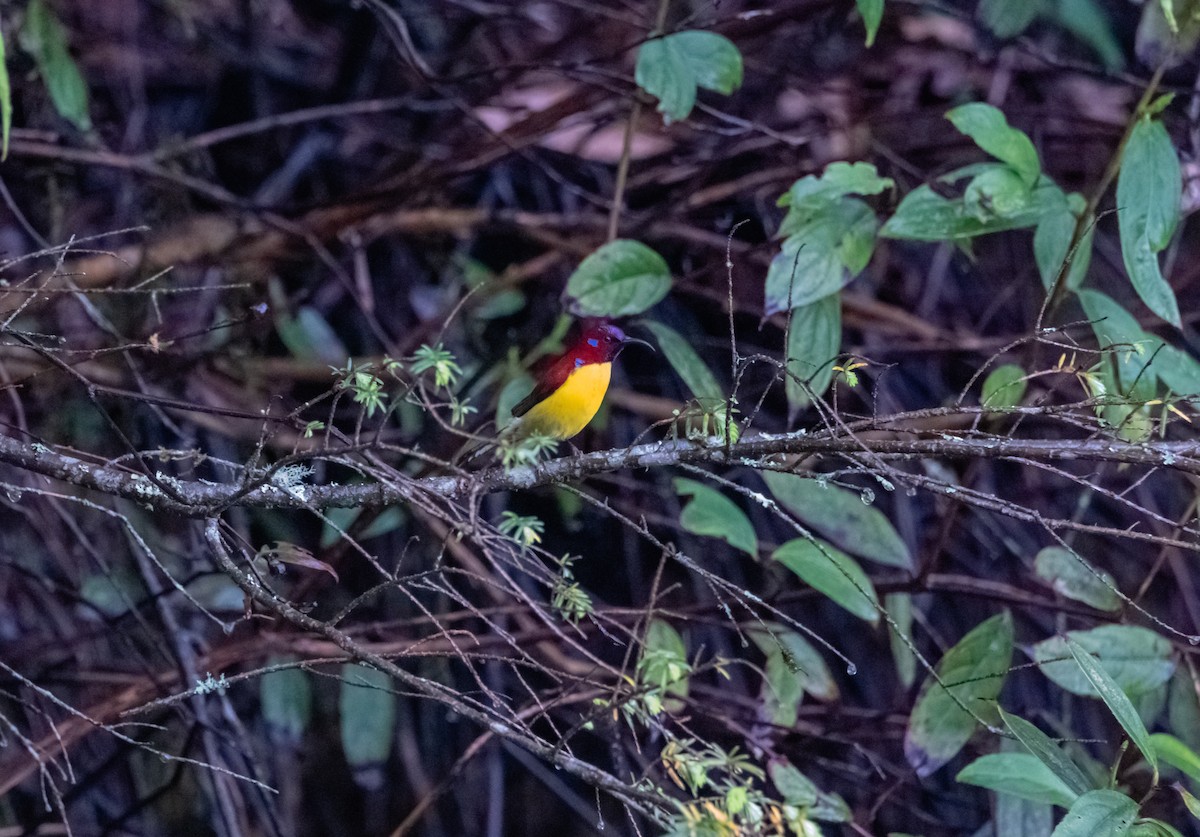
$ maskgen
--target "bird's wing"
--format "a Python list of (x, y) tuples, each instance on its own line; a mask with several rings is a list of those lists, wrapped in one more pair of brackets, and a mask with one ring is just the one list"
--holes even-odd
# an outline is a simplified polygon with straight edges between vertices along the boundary
[(513, 417), (521, 417), (536, 405), (561, 387), (575, 367), (571, 355), (562, 355), (548, 361), (534, 370), (535, 385), (531, 393), (513, 407), (512, 412)]

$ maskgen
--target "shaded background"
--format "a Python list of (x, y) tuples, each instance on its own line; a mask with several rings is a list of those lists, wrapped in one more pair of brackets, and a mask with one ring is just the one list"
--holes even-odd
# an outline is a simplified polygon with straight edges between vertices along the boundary
[[(88, 89), (91, 129), (71, 125), (56, 112), (20, 36), (27, 4), (0, 3), (15, 103), (9, 160), (0, 165), (0, 267), (12, 284), (59, 262), (58, 292), (0, 294), (0, 308), (21, 337), (0, 341), (0, 416), (11, 434), (115, 460), (134, 450), (202, 451), (202, 456), (163, 455), (162, 472), (224, 481), (232, 464), (287, 455), (303, 442), (299, 429), (256, 419), (268, 405), (286, 412), (329, 390), (334, 366), (402, 357), (439, 338), (456, 353), (483, 419), (499, 386), (560, 317), (563, 282), (580, 259), (603, 243), (633, 88), (632, 59), (653, 24), (655, 3), (397, 2), (398, 17), (344, 2), (64, 0), (53, 3)], [(232, 622), (244, 609), (241, 593), (211, 567), (195, 526), (113, 501), (84, 508), (43, 481), (5, 467), (0, 556), (0, 657), (25, 677), (0, 676), (4, 717), (31, 739), (63, 740), (72, 771), (53, 773), (75, 834), (388, 834), (449, 776), (451, 780), (414, 826), (417, 834), (572, 834), (636, 832), (619, 805), (518, 750), (491, 740), (456, 768), (480, 730), (409, 694), (363, 706), (346, 705), (337, 649), (327, 642), (254, 618), (227, 635), (148, 566), (139, 537), (202, 606)], [(635, 130), (622, 234), (649, 243), (671, 263), (675, 289), (653, 314), (685, 335), (729, 385), (728, 279), (741, 353), (781, 355), (784, 320), (762, 318), (763, 282), (781, 212), (774, 201), (794, 180), (835, 160), (870, 160), (899, 187), (878, 202), (884, 213), (908, 190), (980, 155), (943, 117), (950, 106), (975, 99), (994, 103), (1035, 140), (1045, 168), (1063, 187), (1085, 190), (1099, 179), (1149, 72), (1135, 54), (1136, 4), (1101, 2), (1090, 43), (1047, 17), (1016, 40), (999, 41), (976, 19), (974, 3), (888, 2), (877, 44), (868, 51), (852, 2), (672, 2), (669, 28), (712, 28), (733, 40), (745, 56), (746, 84), (728, 99), (704, 94), (693, 118), (665, 129), (647, 107)], [(696, 676), (689, 708), (694, 732), (730, 746), (763, 739), (852, 806), (858, 833), (974, 834), (993, 814), (988, 793), (952, 782), (965, 758), (919, 782), (900, 749), (912, 692), (897, 681), (885, 633), (850, 624), (842, 611), (720, 544), (678, 532), (679, 504), (666, 474), (620, 473), (593, 480), (588, 491), (679, 544), (712, 571), (785, 607), (859, 663), (854, 678), (831, 659), (841, 697), (804, 705), (795, 730), (757, 731), (760, 676), (748, 666)], [(844, 293), (844, 351), (870, 360), (864, 388), (837, 390), (841, 410), (882, 413), (947, 405), (998, 349), (1030, 328), (1043, 299), (1027, 231), (981, 238), (971, 250), (883, 241), (867, 271)], [(1033, 556), (1047, 542), (1037, 527), (925, 494), (897, 492), (877, 500), (919, 559), (916, 580), (880, 575), (878, 588), (918, 593), (917, 645), (934, 657), (1002, 605), (1014, 608), (1021, 642), (1078, 624), (1070, 607), (1030, 581)], [(544, 518), (546, 552), (584, 554), (573, 571), (601, 608), (632, 625), (646, 607), (664, 608), (684, 622), (690, 650), (762, 663), (726, 624), (722, 601), (702, 580), (672, 564), (657, 578), (661, 553), (571, 493), (545, 490), (483, 502), (489, 519), (507, 508)], [(1016, 463), (928, 463), (927, 470), (1045, 513), (1123, 528), (1149, 511), (1177, 521), (1191, 514), (1192, 485), (1177, 475), (1149, 481), (1111, 465), (1073, 470), (1103, 492)], [(338, 573), (288, 565), (277, 587), (325, 619), (376, 583), (369, 564), (314, 515), (233, 509), (226, 519), (249, 543), (296, 542)], [(1143, 603), (1167, 622), (1200, 633), (1200, 602), (1188, 555), (1082, 537), (1075, 543), (1130, 591), (1147, 582)], [(583, 450), (628, 444), (688, 398), (663, 358), (624, 355), (604, 414), (574, 443)], [(445, 554), (445, 531), (421, 515), (398, 509), (338, 521), (387, 566), (430, 567)], [(17, 834), (63, 818), (14, 737), (0, 756), (0, 824)], [(1067, 713), (1075, 736), (1116, 741), (1117, 729), (1099, 706), (1054, 691), (1034, 668), (1011, 673), (1005, 705)], [(626, 778), (654, 770), (661, 739), (614, 724), (574, 743), (576, 754)], [(426, 637), (421, 608), (402, 596), (378, 595), (357, 610), (346, 628), (382, 649)], [(219, 696), (120, 715), (204, 677), (308, 658), (325, 661), (271, 692), (257, 676)], [(279, 794), (147, 754), (63, 710), (39, 686), (103, 723), (156, 723), (123, 731), (165, 749), (261, 779)], [(379, 439), (448, 457), (461, 443), (408, 405), (381, 426)], [(1166, 115), (1190, 178), (1197, 149), (1193, 59), (1166, 75), (1180, 100)], [(1175, 345), (1194, 345), (1196, 240), (1186, 223), (1166, 262), (1186, 323)], [(1145, 314), (1125, 288), (1114, 218), (1101, 219), (1090, 281)], [(344, 754), (345, 718), (360, 713), (365, 737), (388, 741), (381, 762), (350, 767)], [(469, 693), (474, 675), (447, 657), (412, 655), (413, 669)], [(755, 426), (775, 431), (816, 421), (815, 414), (789, 417), (779, 384), (768, 390)], [(480, 593), (471, 607), (496, 606), (493, 623), (463, 622), (485, 642), (499, 626), (521, 640), (527, 625)], [(347, 400), (304, 415), (352, 430), (359, 412)], [(761, 509), (747, 508), (766, 547), (790, 535)], [(1148, 809), (1183, 826), (1178, 798), (1162, 791)], [(624, 650), (592, 630), (588, 647), (618, 665)], [(512, 687), (512, 669), (479, 663), (492, 688)], [(432, 589), (421, 603), (447, 619), (456, 603)], [(755, 393), (773, 381), (758, 367), (740, 384)], [(552, 689), (551, 663), (531, 676), (534, 689)], [(349, 476), (319, 463), (314, 480)], [(23, 257), (75, 239), (69, 252)], [(1129, 489), (1133, 510), (1112, 495)]]

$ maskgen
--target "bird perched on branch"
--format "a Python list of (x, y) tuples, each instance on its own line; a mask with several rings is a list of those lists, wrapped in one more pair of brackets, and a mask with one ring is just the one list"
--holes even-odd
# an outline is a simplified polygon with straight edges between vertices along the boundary
[(545, 362), (534, 372), (535, 385), (531, 393), (512, 409), (513, 420), (502, 432), (520, 438), (537, 434), (560, 440), (570, 439), (582, 431), (599, 410), (610, 383), (612, 362), (623, 348), (634, 342), (654, 349), (648, 342), (627, 336), (618, 326), (606, 321), (596, 321), (585, 325), (564, 353)]
[[(560, 441), (570, 439), (582, 431), (599, 410), (610, 383), (612, 362), (624, 347), (634, 342), (654, 349), (647, 341), (629, 337), (617, 326), (605, 320), (584, 322), (563, 353), (538, 363), (532, 371), (535, 382), (532, 392), (512, 408), (512, 420), (499, 432), (498, 443), (503, 449), (534, 435)], [(469, 444), (451, 460), (459, 464), (469, 462), (497, 443)]]

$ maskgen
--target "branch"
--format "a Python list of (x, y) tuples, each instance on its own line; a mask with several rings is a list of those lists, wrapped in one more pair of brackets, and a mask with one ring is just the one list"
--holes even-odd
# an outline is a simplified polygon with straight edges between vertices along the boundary
[[(762, 467), (762, 459), (769, 456), (862, 453), (895, 458), (1003, 459), (1017, 457), (1038, 461), (1084, 460), (1164, 467), (1200, 476), (1200, 441), (1168, 441), (1129, 443), (1106, 437), (1079, 439), (1021, 439), (940, 432), (933, 438), (877, 438), (800, 430), (782, 434), (757, 434), (727, 446), (722, 438), (664, 441), (556, 458), (534, 465), (505, 469), (494, 467), (478, 472), (441, 475), (368, 484), (285, 485), (268, 483), (268, 476), (248, 491), (244, 485), (158, 476), (176, 494), (172, 498), (145, 476), (112, 465), (96, 464), (51, 450), (44, 445), (23, 443), (0, 435), (0, 461), (39, 475), (140, 503), (151, 510), (203, 518), (230, 506), (303, 509), (339, 507), (376, 507), (406, 503), (419, 497), (457, 500), (473, 496), (565, 483), (620, 470), (669, 467), (682, 464)], [(1045, 409), (1033, 407), (1010, 410), (1014, 413), (1044, 414)], [(968, 415), (980, 411), (967, 409), (954, 412)], [(325, 458), (337, 460), (336, 451)]]

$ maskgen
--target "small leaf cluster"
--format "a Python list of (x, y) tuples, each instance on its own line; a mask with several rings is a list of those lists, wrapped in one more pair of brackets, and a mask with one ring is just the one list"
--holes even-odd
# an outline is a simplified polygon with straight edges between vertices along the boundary
[(766, 279), (765, 313), (789, 313), (786, 355), (786, 390), (789, 404), (794, 413), (830, 386), (841, 339), (841, 308), (839, 292), (865, 268), (874, 252), (879, 226), (874, 210), (860, 197), (877, 195), (895, 185), (890, 178), (881, 177), (872, 164), (836, 162), (829, 165), (820, 176), (809, 175), (795, 182), (777, 202), (788, 209), (777, 234), (784, 239), (780, 251), (771, 262)]
[(505, 509), (496, 528), (504, 535), (513, 539), (523, 547), (531, 547), (539, 543), (545, 530), (544, 522), (533, 516), (523, 516)]
[(591, 597), (574, 578), (571, 566), (578, 559), (569, 555), (565, 555), (558, 561), (560, 569), (551, 593), (551, 606), (564, 620), (574, 624), (591, 615), (594, 609)]

